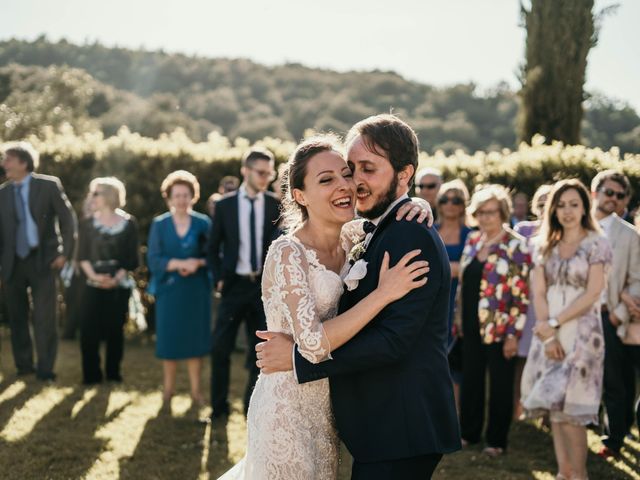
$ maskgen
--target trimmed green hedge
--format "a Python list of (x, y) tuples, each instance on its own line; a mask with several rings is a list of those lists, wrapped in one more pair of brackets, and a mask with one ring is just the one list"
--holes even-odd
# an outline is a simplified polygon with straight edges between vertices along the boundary
[[(166, 207), (159, 191), (161, 182), (168, 173), (177, 169), (186, 169), (197, 176), (201, 184), (201, 199), (195, 207), (203, 212), (206, 198), (217, 189), (218, 182), (225, 175), (239, 175), (241, 157), (250, 146), (247, 140), (239, 138), (232, 142), (219, 134), (212, 133), (206, 142), (193, 143), (181, 129), (155, 139), (147, 138), (123, 128), (115, 136), (104, 138), (101, 133), (76, 134), (69, 127), (58, 132), (48, 131), (43, 139), (29, 138), (41, 155), (40, 172), (60, 177), (71, 200), (79, 212), (90, 181), (95, 176), (114, 175), (121, 179), (127, 187), (127, 210), (139, 219), (142, 238), (145, 239), (151, 219), (156, 215), (165, 211)], [(615, 148), (608, 151), (582, 146), (565, 146), (560, 143), (544, 146), (542, 137), (534, 138), (533, 146), (521, 145), (517, 151), (481, 152), (471, 155), (460, 152), (447, 156), (440, 152), (433, 155), (421, 154), (420, 166), (433, 166), (442, 170), (446, 179), (460, 177), (472, 191), (474, 186), (481, 183), (499, 183), (531, 195), (539, 185), (563, 178), (576, 177), (589, 185), (591, 179), (598, 171), (609, 168), (621, 169), (631, 179), (634, 190), (633, 206), (640, 202), (640, 155), (626, 155), (623, 160)], [(296, 145), (292, 142), (266, 137), (259, 143), (273, 152), (278, 162), (285, 161)]]

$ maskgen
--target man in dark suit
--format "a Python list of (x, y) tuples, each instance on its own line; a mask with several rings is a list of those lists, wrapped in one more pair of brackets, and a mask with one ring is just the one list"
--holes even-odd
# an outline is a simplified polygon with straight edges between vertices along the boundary
[[(55, 275), (72, 255), (77, 231), (75, 215), (58, 178), (34, 173), (38, 160), (38, 154), (28, 143), (22, 142), (8, 146), (4, 153), (2, 163), (8, 181), (0, 186), (0, 271), (5, 290), (10, 324), (13, 355), (19, 375), (35, 372), (40, 380), (55, 380), (55, 375), (53, 371), (57, 350), (56, 315), (56, 290)], [(28, 287), (30, 287), (33, 306), (32, 318), (37, 362), (34, 370), (32, 342), (28, 324), (29, 308)]]
[(209, 258), (217, 290), (222, 294), (213, 336), (212, 346), (211, 397), (214, 418), (229, 415), (228, 395), (230, 368), (230, 358), (241, 321), (245, 321), (248, 345), (247, 360), (249, 376), (244, 399), (245, 415), (259, 371), (255, 364), (255, 331), (265, 328), (265, 317), (261, 299), (261, 279), (262, 265), (271, 242), (278, 234), (279, 202), (273, 194), (266, 191), (269, 184), (274, 178), (274, 157), (268, 150), (252, 149), (244, 156), (241, 169), (243, 181), (238, 190), (228, 194), (217, 202), (210, 238)]
[(430, 263), (429, 282), (387, 307), (349, 342), (332, 352), (333, 359), (316, 364), (306, 361), (295, 349), (292, 361), (290, 336), (270, 333), (260, 335), (270, 340), (257, 345), (259, 364), (265, 373), (294, 369), (300, 383), (329, 377), (333, 409), (339, 434), (354, 458), (352, 479), (419, 479), (430, 478), (443, 454), (460, 449), (460, 434), (447, 358), (447, 329), (450, 271), (445, 248), (436, 231), (416, 222), (395, 221), (395, 212), (405, 201), (417, 166), (418, 146), (417, 137), (409, 126), (393, 115), (379, 115), (361, 121), (352, 128), (347, 138), (348, 157), (357, 187), (357, 212), (372, 222), (375, 229), (362, 258), (367, 262), (367, 273), (355, 290), (344, 292), (338, 310), (343, 313), (376, 289), (384, 252), (389, 252), (392, 264), (398, 262), (404, 254), (415, 249), (422, 250), (418, 258)]

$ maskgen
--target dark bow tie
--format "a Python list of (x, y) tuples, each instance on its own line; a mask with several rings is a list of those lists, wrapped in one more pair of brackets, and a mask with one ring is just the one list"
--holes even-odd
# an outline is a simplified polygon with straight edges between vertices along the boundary
[(376, 229), (376, 225), (373, 222), (369, 221), (365, 221), (363, 225), (363, 229), (365, 233), (366, 234), (371, 233)]

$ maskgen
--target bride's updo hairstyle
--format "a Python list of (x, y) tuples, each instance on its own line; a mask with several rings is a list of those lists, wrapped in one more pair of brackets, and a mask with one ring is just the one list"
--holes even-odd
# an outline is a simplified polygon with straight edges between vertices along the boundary
[(282, 200), (282, 217), (284, 225), (287, 231), (291, 232), (300, 227), (302, 223), (308, 219), (308, 215), (307, 208), (294, 200), (293, 193), (293, 189), (305, 190), (304, 180), (307, 172), (307, 166), (310, 160), (317, 154), (328, 151), (332, 151), (343, 156), (342, 144), (339, 137), (333, 134), (323, 134), (308, 138), (299, 144), (291, 155), (286, 164), (283, 175), (284, 193)]

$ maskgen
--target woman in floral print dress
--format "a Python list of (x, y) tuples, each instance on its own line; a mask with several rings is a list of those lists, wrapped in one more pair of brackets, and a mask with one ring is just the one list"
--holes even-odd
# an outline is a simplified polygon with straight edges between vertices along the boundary
[(485, 374), (488, 367), (490, 380), (489, 409), (485, 453), (491, 456), (501, 455), (507, 447), (507, 440), (513, 409), (513, 394), (515, 365), (518, 343), (526, 318), (528, 288), (527, 284), (530, 259), (524, 238), (518, 235), (506, 226), (511, 214), (511, 203), (509, 193), (504, 187), (497, 185), (488, 185), (474, 193), (468, 210), (477, 223), (480, 231), (469, 233), (460, 263), (461, 279), (458, 296), (462, 303), (458, 310), (462, 315), (462, 332), (464, 337), (462, 353), (463, 377), (460, 402), (460, 419), (463, 444), (480, 442), (484, 423), (485, 385)]
[(597, 424), (602, 388), (604, 344), (600, 313), (601, 295), (605, 287), (607, 268), (611, 262), (612, 254), (608, 241), (601, 233), (598, 223), (592, 219), (590, 197), (586, 188), (577, 179), (558, 182), (551, 193), (540, 234), (535, 248), (532, 286), (537, 318), (534, 337), (522, 378), (522, 402), (527, 416), (532, 417), (548, 414), (551, 421), (556, 456), (559, 470), (558, 479), (586, 479), (587, 436), (586, 425), (592, 423)]

